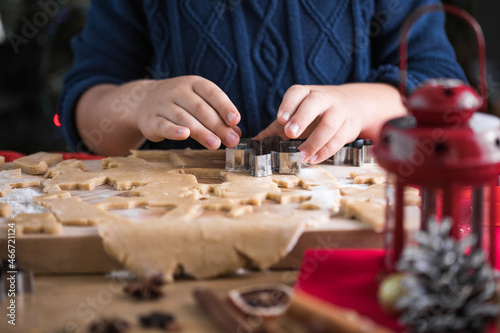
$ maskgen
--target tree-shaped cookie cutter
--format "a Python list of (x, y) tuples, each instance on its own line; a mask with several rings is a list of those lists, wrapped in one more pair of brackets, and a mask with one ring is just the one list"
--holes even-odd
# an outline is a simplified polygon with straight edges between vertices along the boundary
[(288, 174), (296, 174), (300, 172), (301, 168), (299, 147), (303, 141), (297, 140), (293, 140), (283, 141), (281, 137), (273, 136), (260, 141), (252, 139), (241, 139), (239, 144), (234, 148), (226, 148), (226, 169), (236, 171), (249, 170), (251, 175), (257, 177), (269, 176), (273, 173)]

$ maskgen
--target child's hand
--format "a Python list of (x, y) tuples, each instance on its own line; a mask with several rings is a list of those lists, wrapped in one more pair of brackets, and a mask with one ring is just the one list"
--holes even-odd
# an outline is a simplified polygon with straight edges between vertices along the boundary
[(175, 140), (185, 140), (190, 136), (208, 149), (218, 149), (222, 143), (228, 147), (233, 147), (238, 144), (241, 133), (240, 129), (236, 126), (239, 122), (241, 117), (235, 106), (221, 89), (211, 81), (197, 76), (184, 76), (158, 81), (147, 82), (143, 84), (158, 85), (148, 90), (148, 94), (135, 114), (137, 126), (146, 139), (156, 142), (166, 139)]
[(372, 139), (376, 138), (381, 127), (387, 120), (405, 113), (398, 91), (393, 87), (385, 84), (375, 83), (357, 83), (337, 86), (305, 86), (295, 85), (288, 89), (284, 96), (277, 114), (277, 120), (254, 138), (261, 140), (269, 136), (278, 135), (285, 139), (308, 138), (299, 148), (302, 153), (302, 162), (319, 163), (331, 156), (347, 143), (362, 135)]

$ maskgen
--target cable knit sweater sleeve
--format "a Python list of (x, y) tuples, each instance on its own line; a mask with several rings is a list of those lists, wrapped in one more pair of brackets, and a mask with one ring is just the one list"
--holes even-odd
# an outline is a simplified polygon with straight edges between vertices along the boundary
[(76, 129), (74, 111), (79, 97), (88, 89), (96, 84), (105, 83), (119, 84), (147, 76), (147, 70), (151, 54), (151, 46), (148, 36), (146, 20), (144, 16), (140, 1), (98, 0), (92, 2), (89, 10), (87, 23), (82, 33), (72, 40), (72, 46), (75, 59), (73, 68), (68, 72), (65, 78), (63, 92), (59, 100), (59, 109), (64, 135), (72, 149), (79, 151), (88, 151), (87, 146), (81, 140)]
[[(408, 91), (412, 90), (416, 85), (428, 79), (437, 77), (466, 79), (461, 67), (456, 63), (454, 51), (447, 38), (444, 27), (445, 17), (444, 13), (435, 12), (426, 14), (419, 19), (412, 27), (408, 47)], [(416, 8), (422, 5), (440, 3), (436, 0), (413, 0), (409, 1), (389, 0), (378, 0), (376, 4), (375, 14), (371, 22), (373, 31), (371, 40), (372, 54), (372, 66), (367, 81), (372, 82), (385, 82), (395, 85), (399, 83), (398, 73), (399, 63), (399, 34), (406, 17)]]

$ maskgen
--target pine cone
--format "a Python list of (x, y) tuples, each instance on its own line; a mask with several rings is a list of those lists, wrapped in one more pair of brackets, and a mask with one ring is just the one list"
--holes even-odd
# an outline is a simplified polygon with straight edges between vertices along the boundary
[[(459, 241), (455, 240), (448, 235), (452, 224), (449, 219), (444, 219), (440, 224), (433, 220), (428, 223), (428, 231), (420, 231), (416, 233), (415, 238), (418, 242), (418, 247), (406, 247), (396, 269), (409, 273), (402, 281), (408, 292), (397, 301), (396, 307), (403, 312), (400, 321), (419, 333), (452, 332), (468, 333), (484, 331), (490, 321), (494, 319), (499, 311), (498, 305), (492, 302), (499, 276), (498, 272), (492, 269), (487, 261), (483, 250), (474, 247), (477, 241), (475, 236), (470, 236)], [(469, 252), (465, 251), (470, 248)]]

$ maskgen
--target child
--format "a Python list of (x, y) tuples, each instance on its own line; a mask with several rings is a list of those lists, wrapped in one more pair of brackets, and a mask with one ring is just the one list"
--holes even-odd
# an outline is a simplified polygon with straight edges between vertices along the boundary
[[(132, 148), (173, 148), (196, 147), (194, 140), (208, 149), (217, 149), (222, 145), (233, 148), (242, 136), (260, 139), (277, 134), (285, 138), (308, 138), (300, 147), (303, 162), (319, 163), (333, 154), (346, 143), (360, 137), (375, 140), (382, 125), (388, 120), (406, 113), (396, 87), (398, 80), (399, 48), (398, 35), (402, 24), (409, 13), (420, 5), (439, 2), (434, 0), (144, 0), (97, 0), (92, 2), (85, 29), (72, 43), (75, 55), (74, 66), (65, 79), (60, 109), (64, 132), (73, 149), (90, 151), (104, 155), (126, 155)], [(414, 25), (410, 36), (408, 60), (409, 64), (408, 90), (427, 79), (436, 77), (465, 78), (444, 32), (444, 13), (433, 13), (425, 16)]]

